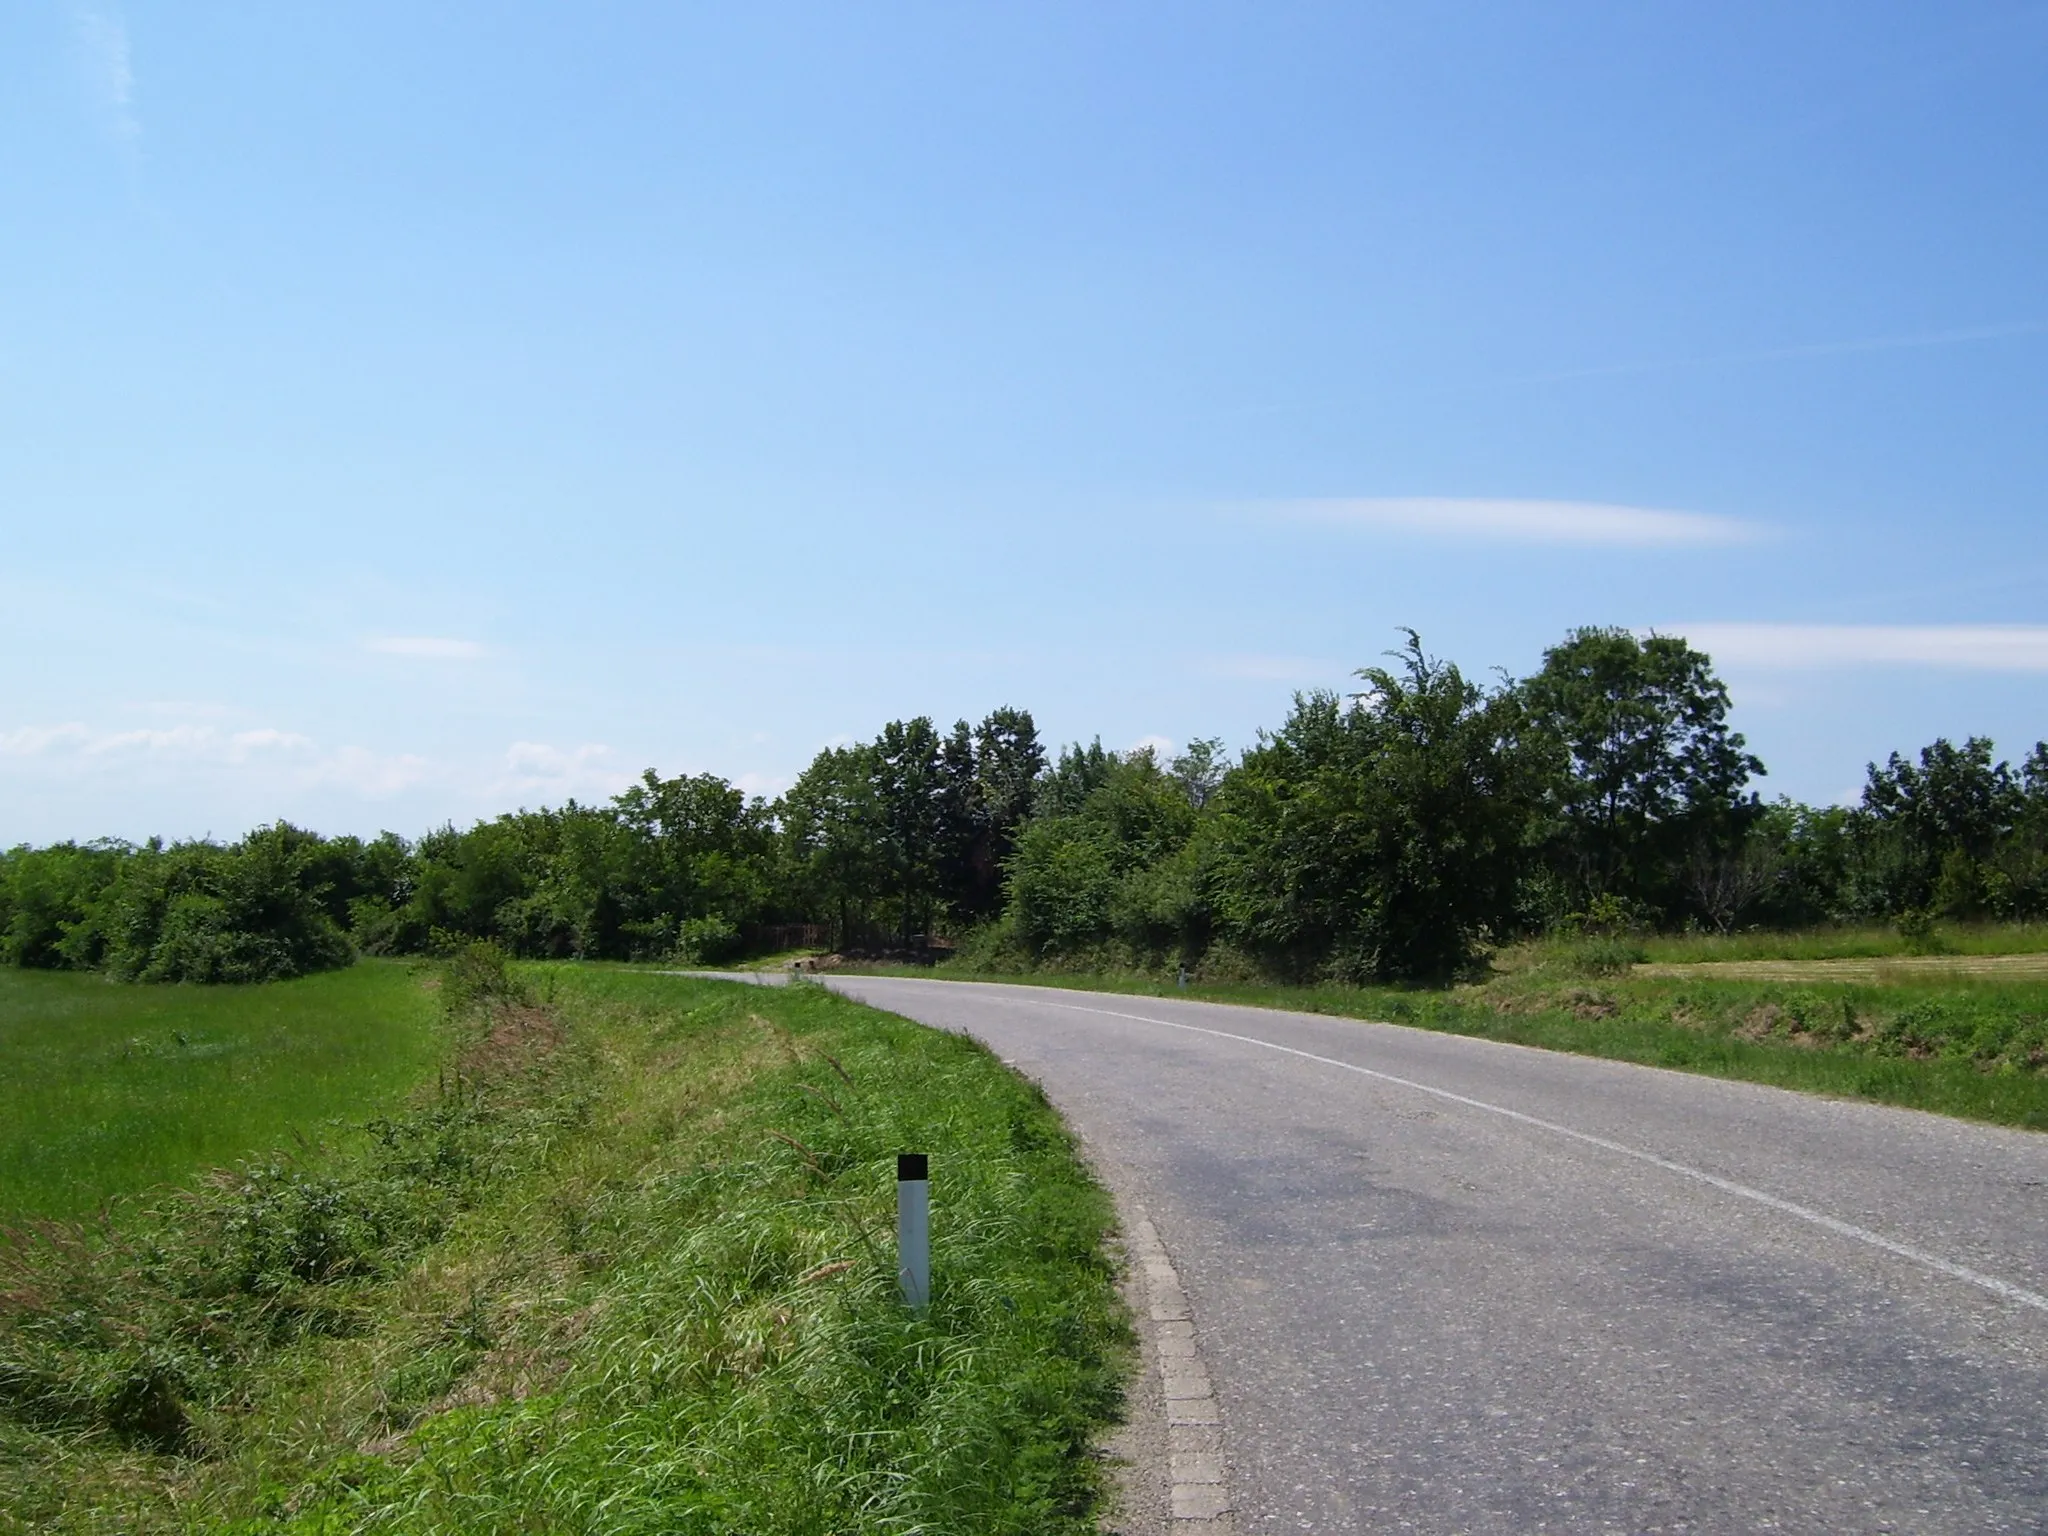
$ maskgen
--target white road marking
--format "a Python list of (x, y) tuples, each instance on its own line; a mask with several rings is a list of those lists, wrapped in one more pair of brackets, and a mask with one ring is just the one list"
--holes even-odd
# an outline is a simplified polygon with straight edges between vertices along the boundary
[(1470, 1108), (1486, 1112), (1665, 1170), (1793, 1217), (1977, 1287), (2015, 1303), (2048, 1312), (2048, 1297), (1816, 1210), (1650, 1152), (1505, 1107), (1398, 1076), (1253, 1037), (1141, 1015), (1035, 999), (1036, 1005), (1130, 1020), (1252, 1045), (1372, 1078)]

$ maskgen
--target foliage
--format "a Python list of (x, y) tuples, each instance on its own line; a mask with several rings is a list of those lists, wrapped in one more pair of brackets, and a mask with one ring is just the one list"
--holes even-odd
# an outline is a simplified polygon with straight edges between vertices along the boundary
[(1455, 665), (1428, 658), (1412, 631), (1396, 670), (1376, 666), (1360, 673), (1368, 688), (1346, 704), (1328, 692), (1299, 696), (1288, 722), (1252, 750), (1218, 792), (1214, 888), (1220, 924), (1230, 936), (1286, 974), (1325, 973), (1349, 980), (1444, 976), (1466, 964), (1477, 944), (1511, 920), (1527, 827), (1540, 784), (1524, 737), (1522, 704), (1509, 688), (1488, 691), (1467, 680)]
[(367, 955), (436, 954), (484, 940), (518, 956), (705, 964), (817, 946), (930, 960), (963, 941), (1026, 965), (1138, 967), (1187, 964), (1356, 980), (1452, 976), (1491, 944), (1567, 929), (1614, 902), (1641, 934), (1879, 922), (1913, 935), (1953, 921), (2023, 922), (2048, 915), (2048, 743), (2013, 767), (1980, 737), (1874, 763), (1857, 807), (1764, 803), (1748, 787), (1763, 768), (1729, 724), (1730, 695), (1706, 656), (1677, 638), (1589, 626), (1568, 633), (1530, 678), (1481, 687), (1410, 639), (1393, 666), (1365, 669), (1357, 696), (1309, 695), (1235, 762), (1216, 738), (1195, 739), (1174, 759), (1072, 743), (1049, 762), (1031, 714), (1008, 705), (943, 730), (928, 715), (887, 722), (872, 740), (825, 748), (773, 803), (709, 774), (663, 778), (652, 770), (608, 803), (525, 810), (419, 837), (324, 838), (280, 822), (231, 845), (76, 843), (0, 853), (0, 959), (19, 967), (93, 969), (131, 980), (231, 981), (297, 974)]
[(1010, 865), (1008, 927), (1028, 952), (1036, 955), (1071, 954), (1112, 938), (1143, 954), (1197, 949), (1206, 933), (1192, 840), (1199, 816), (1182, 779), (1160, 766), (1150, 748), (1121, 756), (1103, 752), (1098, 745), (1064, 754), (1044, 797), (1045, 809), (1022, 829)]
[[(1675, 637), (1653, 635), (1644, 640), (1621, 628), (1581, 628), (1545, 652), (1541, 669), (1519, 688), (1534, 740), (1553, 753), (1547, 796), (1550, 858), (1575, 896), (1611, 894), (1672, 911), (1683, 899), (1683, 874), (1689, 858), (1698, 869), (1732, 856), (1741, 868), (1744, 831), (1756, 805), (1743, 786), (1764, 768), (1725, 721), (1731, 703), (1707, 656)], [(1731, 902), (1721, 899), (1713, 916), (1725, 920)], [(1695, 885), (1716, 889), (1712, 875)]]
[(1861, 807), (1852, 825), (1858, 853), (1848, 884), (1848, 905), (1856, 912), (1901, 917), (1918, 912), (1960, 919), (1994, 916), (2018, 921), (2048, 914), (2048, 744), (2037, 744), (2020, 770), (1993, 758), (1993, 743), (1971, 736), (1960, 748), (1942, 738), (1922, 749), (1914, 763), (1893, 752), (1884, 766), (1870, 764)]
[(226, 846), (203, 842), (135, 847), (116, 843), (14, 849), (0, 858), (0, 926), (10, 960), (26, 967), (103, 967), (118, 977), (151, 981), (252, 982), (283, 978), (351, 964), (355, 950), (330, 907), (334, 892), (329, 844), (282, 821)]

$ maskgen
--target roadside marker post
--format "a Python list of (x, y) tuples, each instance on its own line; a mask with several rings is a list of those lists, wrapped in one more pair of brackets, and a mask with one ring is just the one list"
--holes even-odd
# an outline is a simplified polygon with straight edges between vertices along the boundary
[(913, 1310), (923, 1309), (930, 1300), (929, 1217), (929, 1174), (927, 1153), (907, 1153), (898, 1155), (897, 1165), (899, 1282), (904, 1303)]

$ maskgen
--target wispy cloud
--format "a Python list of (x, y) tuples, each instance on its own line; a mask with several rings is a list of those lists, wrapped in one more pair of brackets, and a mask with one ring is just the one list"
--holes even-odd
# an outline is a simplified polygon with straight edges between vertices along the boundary
[(1134, 754), (1149, 750), (1159, 762), (1164, 763), (1174, 757), (1176, 744), (1172, 738), (1156, 734), (1151, 734), (1142, 737), (1131, 745), (1128, 751)]
[(1731, 545), (1752, 542), (1765, 534), (1759, 525), (1723, 515), (1600, 503), (1525, 499), (1444, 498), (1304, 499), (1263, 505), (1270, 514), (1289, 519), (1453, 541), (1622, 548), (1659, 548)]
[(320, 756), (301, 777), (309, 784), (336, 787), (365, 799), (386, 799), (441, 775), (431, 760), (411, 753), (381, 754), (357, 746), (346, 746)]
[(1518, 382), (1537, 383), (1644, 374), (1747, 363), (1783, 361), (1939, 347), (2012, 338), (2048, 333), (2048, 322), (2030, 321), (1815, 343), (1676, 359), (1607, 365), (1528, 376)]
[(1661, 627), (1660, 632), (1683, 636), (1691, 645), (1711, 655), (1717, 665), (1781, 671), (1842, 669), (1864, 666), (1916, 666), (1992, 672), (2048, 672), (2048, 625), (1951, 625), (1917, 626), (1756, 623), (1707, 623)]
[(91, 732), (79, 721), (49, 726), (26, 726), (0, 733), (0, 756), (17, 757), (39, 757), (53, 751), (77, 747), (91, 739)]
[(0, 733), (0, 755), (21, 758), (47, 757), (67, 754), (87, 758), (141, 755), (155, 757), (241, 762), (263, 753), (294, 752), (313, 747), (310, 737), (269, 727), (228, 733), (210, 725), (188, 723), (165, 727), (109, 731), (91, 729), (79, 721), (50, 726), (26, 726)]
[(604, 798), (620, 792), (637, 776), (617, 762), (612, 748), (602, 743), (588, 743), (566, 749), (539, 742), (523, 741), (512, 744), (505, 753), (503, 774), (490, 788), (490, 793), (503, 797), (539, 796), (545, 802), (569, 797)]
[(326, 749), (306, 734), (270, 727), (230, 731), (205, 723), (111, 730), (91, 728), (79, 721), (52, 725), (30, 725), (0, 732), (0, 758), (13, 759), (26, 770), (77, 774), (150, 774), (197, 769), (253, 769), (289, 783), (340, 787), (369, 798), (385, 798), (434, 775), (428, 760), (411, 754), (380, 754), (355, 745)]
[(124, 145), (132, 145), (141, 133), (134, 105), (134, 69), (127, 25), (117, 17), (79, 5), (72, 10), (72, 20), (85, 86), (94, 106), (114, 138)]
[(487, 648), (479, 642), (456, 638), (416, 637), (375, 637), (364, 642), (366, 649), (376, 653), (437, 660), (470, 660), (482, 658), (488, 654)]

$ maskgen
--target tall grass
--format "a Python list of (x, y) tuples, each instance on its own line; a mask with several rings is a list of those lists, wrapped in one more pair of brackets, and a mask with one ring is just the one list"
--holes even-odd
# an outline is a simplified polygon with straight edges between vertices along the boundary
[(409, 967), (387, 962), (256, 986), (123, 986), (89, 974), (0, 968), (0, 1075), (7, 1113), (0, 1115), (0, 1220), (78, 1215), (108, 1198), (181, 1181), (206, 1168), (277, 1145), (326, 1135), (338, 1120), (359, 1123), (398, 1105), (432, 1068), (441, 1047), (433, 1002)]
[(1716, 961), (1890, 958), (1931, 952), (1970, 956), (2048, 953), (2048, 924), (1991, 924), (1937, 923), (1923, 933), (1902, 932), (1896, 925), (1850, 925), (1781, 932), (1753, 931), (1726, 935), (1708, 934), (1648, 935), (1639, 940), (1645, 959), (1655, 963), (1710, 963)]
[[(783, 991), (565, 966), (522, 968), (509, 989), (463, 983), (443, 993), (473, 998), (461, 1080), (399, 1122), (359, 1165), (334, 1169), (318, 1190), (320, 1213), (383, 1210), (406, 1187), (441, 1216), (435, 1233), (393, 1222), (385, 1247), (371, 1234), (338, 1265), (307, 1249), (304, 1190), (279, 1204), (260, 1175), (221, 1187), (215, 1221), (161, 1226), (152, 1242), (211, 1255), (212, 1296), (163, 1300), (153, 1331), (177, 1338), (180, 1316), (323, 1318), (251, 1349), (215, 1385), (186, 1376), (177, 1456), (123, 1410), (119, 1372), (76, 1370), (107, 1411), (47, 1431), (0, 1399), (0, 1526), (96, 1531), (368, 1532), (579, 1531), (817, 1536), (843, 1532), (1092, 1532), (1100, 1472), (1089, 1443), (1116, 1410), (1129, 1340), (1103, 1245), (1112, 1214), (1043, 1097), (979, 1047), (806, 987)], [(39, 1284), (52, 1301), (38, 1368), (53, 1379), (93, 1351), (133, 1351), (134, 1287), (107, 1279), (126, 1259), (45, 1265)], [(927, 1151), (933, 1170), (933, 1303), (913, 1316), (896, 1299), (892, 1239), (894, 1154)], [(251, 1221), (284, 1244), (269, 1266), (241, 1264)], [(66, 1333), (80, 1298), (103, 1322)]]

